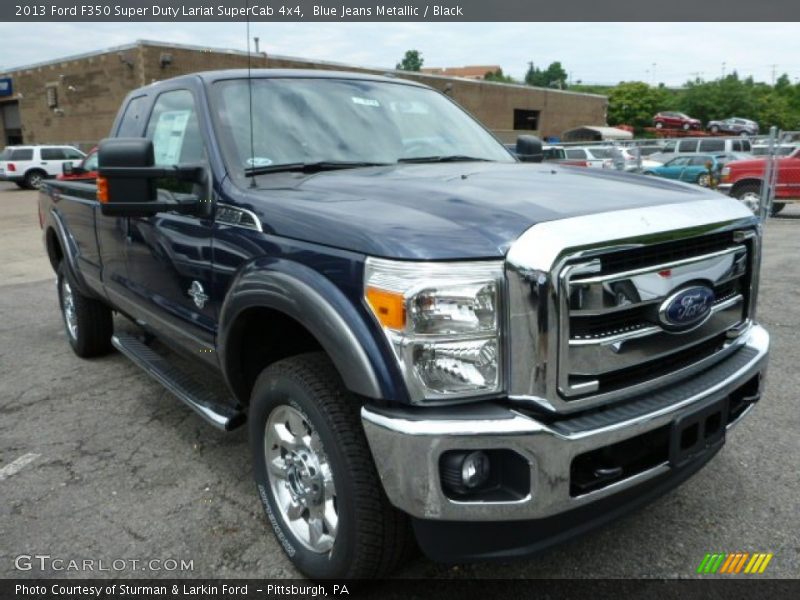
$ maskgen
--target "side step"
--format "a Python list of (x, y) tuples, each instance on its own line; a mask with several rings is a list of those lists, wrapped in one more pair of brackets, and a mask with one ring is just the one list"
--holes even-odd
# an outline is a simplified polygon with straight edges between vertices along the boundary
[(227, 431), (233, 430), (245, 422), (245, 414), (231, 407), (219, 402), (218, 398), (196, 380), (172, 364), (133, 335), (119, 332), (112, 337), (112, 343), (118, 350), (211, 424), (220, 429)]

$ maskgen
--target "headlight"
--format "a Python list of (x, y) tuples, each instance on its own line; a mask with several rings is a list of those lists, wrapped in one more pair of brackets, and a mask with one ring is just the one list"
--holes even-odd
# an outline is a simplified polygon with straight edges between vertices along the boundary
[(364, 296), (367, 305), (382, 328), (392, 348), (414, 402), (435, 401), (466, 398), (500, 392), (502, 388), (501, 365), (501, 325), (500, 310), (503, 275), (502, 262), (419, 263), (368, 258), (365, 269)]
[(730, 176), (731, 170), (729, 166), (724, 166), (721, 171), (721, 179), (725, 180), (729, 178)]

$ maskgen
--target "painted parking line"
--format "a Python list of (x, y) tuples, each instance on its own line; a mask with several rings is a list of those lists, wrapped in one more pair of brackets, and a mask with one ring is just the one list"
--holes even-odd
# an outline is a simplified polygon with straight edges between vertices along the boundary
[(26, 466), (36, 460), (41, 455), (34, 453), (28, 453), (18, 458), (14, 461), (0, 469), (0, 481), (7, 479), (21, 470)]

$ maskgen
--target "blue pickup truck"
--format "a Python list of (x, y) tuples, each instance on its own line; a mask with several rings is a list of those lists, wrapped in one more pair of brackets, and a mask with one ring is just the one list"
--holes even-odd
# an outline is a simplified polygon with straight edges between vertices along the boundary
[[(379, 577), (390, 573), (416, 544), (435, 561), (466, 561), (523, 556), (602, 524), (666, 492), (696, 472), (720, 450), (727, 430), (748, 413), (762, 394), (770, 337), (756, 322), (762, 225), (738, 201), (694, 186), (609, 171), (538, 163), (542, 142), (521, 136), (514, 155), (448, 97), (430, 88), (396, 78), (337, 72), (260, 70), (198, 73), (152, 84), (129, 94), (100, 150), (97, 184), (48, 180), (39, 195), (40, 218), (70, 346), (82, 358), (119, 350), (217, 428), (248, 427), (257, 492), (279, 543), (299, 570), (315, 578)], [(188, 367), (198, 367), (225, 386), (206, 386)]]

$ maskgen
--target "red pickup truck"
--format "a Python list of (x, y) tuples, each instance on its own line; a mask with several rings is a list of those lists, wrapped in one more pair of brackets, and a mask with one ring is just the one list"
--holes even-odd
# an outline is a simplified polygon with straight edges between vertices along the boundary
[[(765, 158), (755, 158), (755, 159), (735, 161), (727, 164), (721, 171), (721, 179), (717, 188), (740, 200), (755, 212), (758, 208), (762, 183), (767, 162)], [(791, 154), (777, 159), (777, 179), (775, 195), (770, 215), (778, 214), (788, 202), (800, 202), (800, 147)]]

